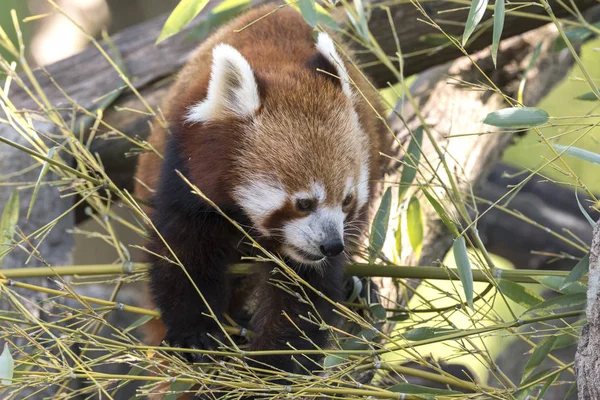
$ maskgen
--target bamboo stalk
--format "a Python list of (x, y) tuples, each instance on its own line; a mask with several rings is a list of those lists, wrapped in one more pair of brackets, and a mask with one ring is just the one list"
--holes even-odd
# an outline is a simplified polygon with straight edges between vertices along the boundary
[[(145, 272), (149, 269), (149, 264), (143, 263), (126, 263), (118, 264), (79, 265), (67, 266), (45, 267), (14, 268), (2, 270), (0, 276), (10, 279), (28, 278), (54, 276), (65, 276), (76, 275), (80, 276), (126, 274)], [(346, 274), (364, 277), (384, 277), (416, 279), (459, 280), (456, 268), (444, 268), (429, 266), (372, 265), (356, 263), (346, 266)], [(566, 277), (570, 271), (530, 270), (512, 270), (495, 268), (489, 271), (496, 279), (503, 279), (520, 283), (538, 283), (533, 277), (544, 277), (549, 276)], [(229, 273), (236, 275), (245, 275), (258, 272), (268, 266), (255, 263), (240, 263), (229, 266)], [(490, 282), (488, 276), (481, 270), (473, 269), (473, 280), (479, 282)]]

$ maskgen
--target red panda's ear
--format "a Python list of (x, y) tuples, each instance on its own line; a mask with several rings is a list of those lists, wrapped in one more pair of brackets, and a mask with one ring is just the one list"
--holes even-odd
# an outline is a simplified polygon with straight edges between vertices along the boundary
[(230, 116), (243, 118), (253, 116), (260, 106), (260, 99), (255, 76), (253, 71), (246, 59), (234, 48), (225, 44), (219, 44), (213, 48), (213, 59), (209, 84), (206, 98), (189, 108), (186, 118), (187, 122), (199, 122), (213, 120)]
[(346, 67), (337, 51), (334, 43), (330, 36), (326, 33), (322, 32), (318, 34), (316, 48), (335, 68), (345, 94), (351, 99), (353, 98), (353, 93), (351, 89), (349, 77)]

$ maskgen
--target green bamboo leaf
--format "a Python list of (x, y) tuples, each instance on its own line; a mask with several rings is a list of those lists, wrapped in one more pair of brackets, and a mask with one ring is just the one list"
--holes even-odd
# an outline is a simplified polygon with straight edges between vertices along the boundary
[[(541, 382), (539, 384), (527, 387), (527, 388), (519, 390), (514, 394), (514, 400), (526, 400), (532, 397), (541, 385)], [(553, 370), (549, 368), (538, 372), (529, 376), (521, 382), (520, 386), (526, 386), (535, 381), (542, 379), (549, 374)]]
[(559, 349), (571, 346), (578, 343), (578, 337), (579, 336), (574, 333), (571, 334), (567, 334), (557, 335), (556, 337), (557, 339), (553, 347), (553, 351), (555, 349)]
[(459, 232), (455, 225), (450, 218), (446, 212), (440, 204), (428, 191), (424, 186), (419, 186), (428, 200), (442, 221), (446, 226), (450, 230), (454, 237), (459, 237)]
[(395, 232), (395, 240), (396, 250), (399, 257), (401, 257), (402, 253), (402, 218), (398, 218), (398, 224), (397, 228)]
[(420, 253), (424, 235), (423, 232), (423, 221), (421, 209), (419, 201), (417, 197), (412, 197), (409, 203), (406, 216), (407, 220), (407, 225), (408, 231), (409, 241), (413, 250), (417, 254), (417, 258)]
[(427, 400), (431, 399), (435, 400), (436, 396), (449, 396), (453, 395), (462, 394), (461, 392), (450, 390), (431, 388), (423, 386), (406, 383), (401, 383), (390, 387), (386, 389), (392, 392), (399, 393), (415, 395), (422, 398)]
[(599, 101), (600, 99), (600, 98), (597, 97), (595, 93), (591, 92), (588, 92), (574, 98), (577, 100), (586, 101)]
[(447, 37), (443, 34), (439, 33), (430, 33), (419, 36), (418, 40), (423, 43), (427, 45), (435, 47), (445, 45), (449, 43), (449, 41)]
[(349, 354), (345, 354), (337, 353), (326, 356), (323, 362), (324, 368), (331, 368), (343, 363), (349, 356)]
[(549, 336), (540, 342), (536, 347), (526, 365), (523, 375), (523, 380), (533, 372), (541, 363), (551, 351), (556, 341), (556, 336)]
[[(588, 40), (589, 40), (596, 36), (593, 30), (586, 27), (577, 27), (579, 28), (572, 29), (565, 32), (565, 35), (569, 41), (573, 45), (578, 45), (583, 43)], [(562, 35), (559, 35), (556, 40), (553, 49), (554, 52), (560, 51), (568, 47)], [(591, 24), (596, 28), (600, 28), (600, 22), (595, 22), (597, 23)]]
[(421, 341), (443, 336), (451, 332), (455, 332), (457, 330), (446, 328), (419, 327), (408, 331), (403, 334), (404, 338), (411, 341)]
[(494, 11), (493, 37), (491, 51), (492, 58), (495, 68), (497, 61), (497, 56), (499, 45), (501, 38), (504, 25), (505, 13), (505, 7), (504, 0), (495, 0)]
[(0, 268), (2, 265), (3, 259), (10, 248), (18, 221), (19, 215), (19, 192), (15, 189), (11, 194), (4, 208), (0, 222)]
[(414, 180), (417, 172), (421, 154), (421, 148), (423, 136), (423, 127), (419, 126), (413, 133), (413, 137), (408, 145), (406, 161), (402, 170), (399, 189), (399, 202), (402, 200), (403, 196)]
[(162, 400), (175, 400), (180, 398), (182, 394), (187, 393), (194, 385), (194, 383), (186, 382), (182, 382), (174, 381), (170, 386), (167, 393), (162, 397)]
[(383, 196), (379, 207), (374, 218), (371, 230), (369, 242), (370, 243), (369, 254), (369, 258), (370, 262), (373, 262), (383, 247), (387, 232), (391, 208), (391, 188), (388, 186)]
[(0, 355), (0, 382), (4, 385), (11, 385), (14, 372), (14, 361), (10, 352), (8, 343), (5, 343), (3, 351)]
[(156, 42), (157, 44), (178, 33), (201, 12), (208, 3), (209, 0), (181, 0), (174, 10), (170, 15), (165, 23), (161, 32)]
[(554, 374), (548, 378), (544, 385), (538, 394), (537, 398), (539, 399), (543, 399), (544, 397), (544, 395), (547, 390), (552, 384), (558, 378), (559, 374)]
[(337, 23), (333, 18), (328, 11), (319, 4), (315, 3), (316, 4), (318, 24), (327, 28), (333, 31), (338, 31), (339, 27)]
[(516, 303), (524, 307), (529, 308), (534, 306), (544, 301), (543, 298), (532, 291), (517, 283), (508, 280), (500, 279), (498, 282), (498, 286), (504, 295)]
[(538, 277), (534, 277), (532, 278), (542, 285), (550, 289), (564, 294), (568, 294), (583, 293), (587, 291), (587, 288), (578, 282), (571, 283), (571, 284), (561, 289), (563, 283), (565, 278), (561, 277), (553, 276), (542, 276)]
[(318, 17), (316, 8), (314, 0), (298, 0), (297, 4), (304, 19), (312, 28), (315, 28), (318, 22)]
[(492, 112), (487, 115), (483, 122), (485, 124), (502, 128), (524, 128), (538, 126), (544, 124), (549, 120), (549, 116), (546, 111), (537, 108), (529, 107), (511, 107)]
[(386, 311), (382, 305), (378, 303), (374, 303), (369, 306), (369, 308), (373, 315), (376, 320), (384, 320), (386, 317)]
[(600, 165), (600, 154), (599, 154), (579, 148), (571, 146), (567, 146), (555, 144), (551, 146), (557, 151), (563, 153), (563, 152), (574, 157), (590, 162), (595, 164)]
[(524, 91), (528, 73), (535, 64), (541, 52), (542, 46), (544, 42), (543, 39), (535, 48), (532, 55), (527, 67), (523, 73), (519, 86), (517, 96), (518, 102), (522, 104), (524, 103), (523, 96)]
[(410, 314), (406, 313), (402, 313), (400, 314), (396, 314), (386, 319), (389, 321), (392, 321), (397, 322), (404, 321), (410, 318)]
[[(32, 196), (30, 202), (26, 218), (29, 219), (30, 214), (32, 210), (40, 185), (43, 179), (48, 171), (50, 164), (46, 160), (43, 165), (35, 185)], [(47, 155), (47, 159), (52, 159), (54, 155), (55, 149), (56, 151), (56, 146), (50, 149)]]
[(473, 300), (473, 277), (470, 262), (468, 256), (465, 240), (463, 236), (460, 236), (456, 238), (455, 237), (453, 247), (455, 260), (459, 277), (462, 283), (467, 302), (467, 303), (472, 310), (474, 309)]
[(565, 400), (570, 399), (571, 399), (571, 396), (576, 392), (577, 388), (577, 381), (575, 381), (571, 386), (567, 392), (564, 398)]
[(465, 46), (469, 38), (472, 34), (483, 17), (486, 10), (488, 4), (488, 0), (472, 0), (463, 35), (462, 44), (463, 48)]
[(213, 8), (206, 19), (190, 30), (190, 32), (186, 37), (186, 39), (198, 41), (202, 40), (208, 36), (215, 28), (220, 26), (239, 15), (244, 11), (250, 7), (250, 0), (224, 0)]
[(353, 276), (351, 277), (352, 281), (352, 290), (349, 296), (348, 297), (347, 302), (353, 302), (358, 299), (363, 288), (363, 285), (361, 280), (357, 276)]
[(562, 308), (572, 307), (581, 305), (585, 303), (588, 295), (584, 292), (581, 293), (576, 293), (563, 295), (556, 297), (550, 299), (536, 305), (528, 310), (524, 314), (542, 314), (554, 310)]
[[(154, 316), (149, 315), (145, 315), (139, 318), (123, 330), (124, 334), (125, 333), (129, 332), (141, 326), (147, 322), (154, 318)], [(158, 311), (158, 308), (155, 308), (156, 311)]]
[(581, 212), (587, 220), (592, 227), (593, 228), (595, 228), (596, 224), (596, 222), (591, 218), (589, 214), (582, 205), (580, 201), (579, 202), (578, 193), (576, 189), (575, 194), (575, 196), (580, 210)]
[(575, 266), (571, 271), (568, 276), (564, 279), (559, 288), (560, 290), (564, 290), (568, 286), (578, 281), (588, 272), (589, 268), (589, 263), (590, 255), (589, 253), (583, 257)]

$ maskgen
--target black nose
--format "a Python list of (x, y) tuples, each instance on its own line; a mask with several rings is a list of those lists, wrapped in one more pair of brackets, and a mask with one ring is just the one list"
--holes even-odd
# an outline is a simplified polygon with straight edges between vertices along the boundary
[(342, 241), (338, 239), (335, 239), (324, 242), (320, 247), (320, 250), (323, 255), (327, 257), (332, 257), (337, 255), (341, 253), (344, 249), (344, 245)]

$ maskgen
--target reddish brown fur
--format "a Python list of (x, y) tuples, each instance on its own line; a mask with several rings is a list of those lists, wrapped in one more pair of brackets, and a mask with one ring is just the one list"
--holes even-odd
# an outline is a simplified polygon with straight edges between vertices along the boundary
[[(231, 190), (252, 167), (261, 170), (277, 170), (289, 190), (305, 190), (306, 175), (313, 176), (323, 174), (321, 179), (332, 193), (327, 197), (328, 201), (341, 201), (343, 186), (339, 184), (350, 174), (334, 162), (340, 158), (349, 159), (360, 157), (351, 152), (352, 147), (344, 147), (345, 138), (339, 135), (330, 137), (317, 132), (318, 140), (309, 140), (299, 143), (287, 132), (276, 132), (293, 126), (297, 121), (281, 121), (272, 126), (273, 138), (263, 137), (258, 145), (262, 153), (245, 154), (245, 162), (239, 163), (239, 155), (256, 145), (239, 134), (245, 121), (232, 118), (226, 121), (191, 125), (183, 122), (187, 109), (207, 96), (213, 47), (220, 43), (230, 44), (244, 56), (255, 72), (261, 96), (261, 113), (283, 109), (306, 110), (306, 117), (326, 121), (339, 105), (349, 101), (332, 79), (322, 79), (318, 85), (319, 100), (306, 92), (318, 90), (305, 83), (314, 81), (314, 71), (302, 67), (317, 53), (312, 30), (303, 20), (299, 13), (290, 8), (285, 8), (237, 33), (233, 31), (243, 28), (274, 9), (275, 5), (268, 5), (253, 10), (219, 29), (198, 48), (181, 72), (162, 105), (162, 110), (170, 127), (174, 127), (184, 142), (183, 157), (191, 179), (209, 198), (219, 205), (232, 203)], [(370, 157), (370, 189), (381, 172), (378, 161), (380, 144), (385, 136), (381, 124), (371, 106), (381, 113), (377, 96), (369, 84), (353, 66), (346, 64), (350, 76), (368, 101), (358, 94), (355, 106), (362, 128), (367, 135), (368, 143), (364, 143)], [(137, 174), (136, 193), (143, 199), (151, 199), (158, 182), (161, 158), (150, 151), (140, 157)], [(148, 142), (162, 153), (169, 133), (159, 123), (155, 123)], [(298, 212), (289, 205), (277, 214), (272, 215), (268, 223), (277, 227), (281, 221), (299, 217)], [(306, 169), (299, 170), (290, 166), (283, 168), (282, 163), (289, 159), (300, 160), (303, 156), (308, 160)], [(147, 338), (152, 343), (160, 343), (164, 336), (164, 329), (153, 328), (156, 334)], [(274, 307), (271, 315), (264, 315), (264, 320), (280, 321), (280, 310)], [(353, 202), (349, 207), (352, 213), (365, 213)], [(329, 155), (314, 161), (309, 158), (316, 153)], [(277, 142), (284, 136), (290, 139), (290, 143)], [(268, 329), (276, 329), (277, 323), (272, 323)], [(276, 18), (278, 23), (270, 23), (270, 18)], [(264, 290), (274, 290), (268, 286)]]

